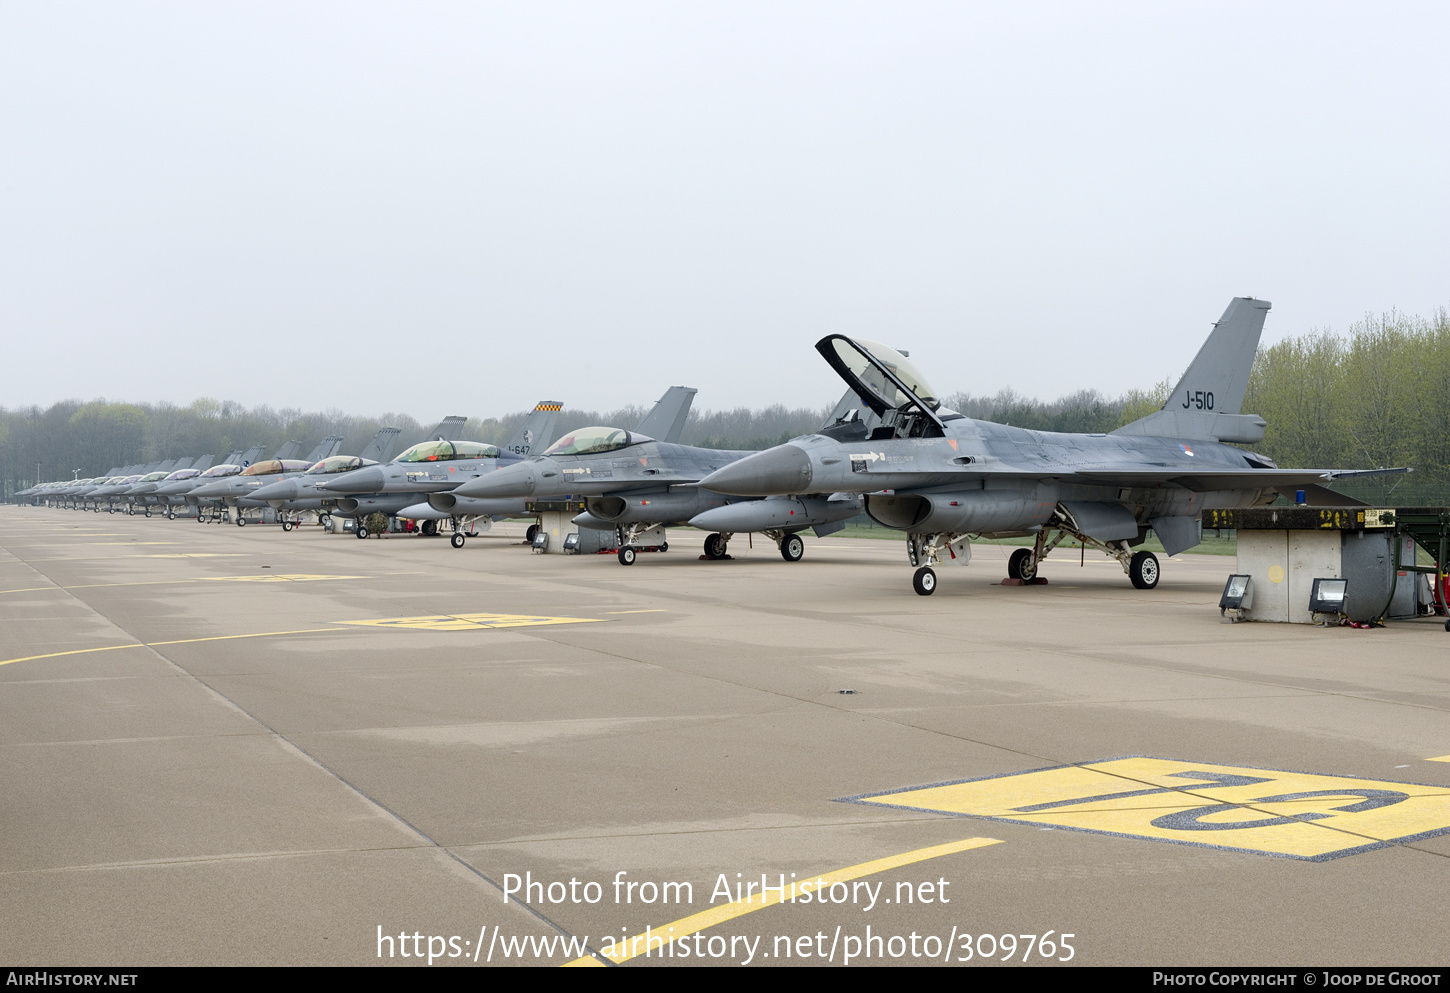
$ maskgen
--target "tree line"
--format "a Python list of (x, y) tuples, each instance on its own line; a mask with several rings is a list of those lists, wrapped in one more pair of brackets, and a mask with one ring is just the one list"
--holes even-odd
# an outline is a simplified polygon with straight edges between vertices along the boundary
[[(1413, 475), (1336, 485), (1342, 492), (1377, 503), (1450, 503), (1450, 314), (1443, 308), (1428, 318), (1393, 312), (1354, 323), (1343, 334), (1318, 330), (1259, 349), (1242, 409), (1269, 422), (1264, 442), (1252, 447), (1288, 468), (1337, 468), (1414, 467)], [(398, 450), (425, 439), (434, 425), (397, 412), (369, 418), (340, 411), (306, 412), (203, 398), (187, 405), (65, 400), (46, 408), (0, 409), (0, 477), (7, 495), (35, 481), (38, 462), (41, 480), (96, 476), (114, 467), (211, 453), (217, 461), (233, 450), (263, 444), (269, 455), (288, 440), (302, 442), (304, 454), (329, 434), (343, 436), (343, 453), (357, 453), (383, 425), (401, 428)], [(1044, 431), (1107, 432), (1162, 407), (1172, 385), (1168, 380), (1112, 398), (1088, 389), (1047, 402), (1006, 389), (987, 397), (960, 392), (946, 396), (945, 405), (970, 417)], [(832, 407), (774, 407), (717, 411), (692, 409), (681, 441), (705, 447), (748, 450), (765, 448), (821, 428)], [(634, 427), (649, 410), (636, 405), (605, 411), (564, 408), (555, 429), (560, 434), (592, 423)], [(468, 420), (463, 437), (501, 445), (520, 427), (528, 411)]]

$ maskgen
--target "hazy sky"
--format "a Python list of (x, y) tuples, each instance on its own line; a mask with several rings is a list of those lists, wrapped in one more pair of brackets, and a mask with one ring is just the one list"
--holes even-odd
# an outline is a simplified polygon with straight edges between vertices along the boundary
[(1086, 386), (1112, 394), (1180, 373), (1234, 294), (1272, 299), (1266, 341), (1390, 309), (1426, 314), (1450, 303), (1450, 5), (1367, 3), (678, 3), (57, 2), (0, 0), (0, 405), (46, 404), (67, 397), (186, 402), (200, 396), (311, 409), (489, 416), (549, 398), (596, 409), (652, 400), (673, 383), (699, 387), (698, 407), (827, 404), (841, 387), (811, 346), (823, 334), (843, 331), (908, 348), (938, 392), (1016, 390), (1047, 399)]

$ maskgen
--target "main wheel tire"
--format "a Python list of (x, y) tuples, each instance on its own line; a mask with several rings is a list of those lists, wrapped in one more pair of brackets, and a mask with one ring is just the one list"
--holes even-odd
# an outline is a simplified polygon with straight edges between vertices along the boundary
[(368, 536), (368, 529), (360, 524), (355, 529), (355, 534), (358, 539), (366, 539)]
[(438, 531), (438, 523), (434, 520), (424, 520), (422, 523), (422, 532), (424, 536), (432, 537), (437, 535)]
[(526, 531), (526, 542), (531, 544), (541, 528), (538, 524), (530, 524)]
[(659, 547), (658, 551), (662, 553), (667, 552), (669, 547), (668, 542), (662, 542)]
[(332, 520), (331, 516), (327, 514), (321, 514), (319, 517), (318, 522), (324, 529), (328, 528)]
[(621, 565), (628, 566), (634, 564), (637, 554), (636, 549), (630, 546), (624, 546), (619, 549), (618, 554), (618, 559)]
[(1020, 548), (1013, 552), (1009, 559), (1008, 568), (1009, 578), (1026, 580), (1030, 580), (1036, 577), (1037, 566), (1032, 549)]
[(1143, 551), (1133, 555), (1129, 567), (1129, 577), (1134, 587), (1138, 589), (1154, 589), (1159, 581), (1160, 570), (1158, 561), (1155, 555), (1150, 552)]
[(149, 507), (144, 510), (144, 517), (148, 518), (152, 517), (152, 511)]
[(913, 577), (913, 588), (918, 595), (929, 596), (935, 592), (937, 581), (934, 571), (929, 567), (922, 567), (917, 569)]
[(804, 549), (803, 539), (797, 534), (790, 534), (783, 539), (780, 545), (780, 552), (784, 560), (788, 562), (797, 562), (803, 557)]
[(711, 533), (704, 541), (704, 553), (708, 559), (713, 560), (723, 558), (726, 553), (727, 543), (719, 533)]
[(455, 532), (450, 539), (451, 546), (456, 549), (463, 548), (466, 541), (465, 535), (461, 532)]

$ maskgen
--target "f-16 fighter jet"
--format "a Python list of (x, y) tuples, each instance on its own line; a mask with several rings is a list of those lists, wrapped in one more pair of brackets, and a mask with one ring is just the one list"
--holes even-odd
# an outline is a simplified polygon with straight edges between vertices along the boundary
[[(494, 470), (500, 464), (516, 461), (551, 434), (562, 404), (556, 401), (540, 401), (503, 450), (494, 445), (439, 437), (413, 446), (386, 465), (371, 465), (324, 477), (315, 484), (316, 492), (333, 500), (332, 515), (356, 518), (355, 533), (361, 539), (370, 534), (361, 519), (375, 512), (394, 518), (431, 494), (453, 489), (466, 480)], [(437, 518), (461, 515), (440, 514), (436, 517), (424, 521), (424, 534), (437, 534)], [(462, 544), (463, 532), (459, 530), (453, 535), (456, 547)], [(418, 513), (429, 512), (426, 503)]]
[[(317, 461), (303, 475), (274, 482), (253, 492), (251, 498), (268, 504), (279, 511), (283, 530), (289, 531), (300, 523), (301, 513), (311, 511), (317, 515), (319, 523), (324, 523), (337, 499), (318, 488), (320, 484), (342, 473), (377, 464), (391, 456), (400, 428), (383, 427), (359, 456), (330, 455)], [(458, 429), (462, 428), (462, 419), (452, 418)], [(285, 515), (292, 511), (296, 516), (292, 519)]]
[[(720, 467), (754, 453), (700, 448), (658, 441), (644, 433), (609, 427), (587, 427), (564, 436), (540, 456), (463, 484), (450, 497), (486, 500), (541, 498), (576, 495), (584, 498), (586, 510), (572, 520), (581, 527), (617, 532), (620, 564), (633, 565), (642, 536), (657, 527), (683, 523), (713, 531), (705, 540), (705, 556), (712, 559), (726, 558), (728, 540), (735, 532), (761, 532), (774, 539), (786, 561), (798, 561), (805, 552), (800, 532), (811, 526), (819, 536), (841, 529), (843, 521), (860, 513), (860, 498), (847, 494), (838, 499), (827, 494), (803, 499), (737, 500), (694, 484)], [(869, 426), (848, 403), (861, 404), (848, 393), (831, 425), (842, 431), (866, 434)]]
[(880, 524), (906, 531), (916, 593), (929, 596), (938, 586), (934, 567), (946, 556), (964, 564), (970, 557), (970, 537), (1034, 537), (1034, 546), (1014, 551), (1008, 564), (1009, 579), (1032, 580), (1044, 558), (1065, 538), (1072, 537), (1118, 560), (1137, 589), (1152, 589), (1160, 580), (1157, 556), (1137, 549), (1151, 528), (1171, 556), (1199, 544), (1198, 518), (1204, 510), (1268, 504), (1280, 491), (1298, 488), (1320, 504), (1336, 496), (1320, 485), (1332, 479), (1406, 470), (1282, 470), (1270, 459), (1226, 443), (1255, 444), (1264, 438), (1265, 421), (1240, 410), (1269, 302), (1235, 297), (1162, 409), (1108, 434), (1072, 434), (1034, 431), (969, 419), (942, 406), (933, 389), (902, 354), (875, 342), (832, 334), (818, 341), (816, 349), (883, 422), (863, 440), (842, 440), (823, 430), (734, 462), (702, 479), (699, 486), (723, 493), (754, 496), (829, 493), (864, 494), (866, 512)]

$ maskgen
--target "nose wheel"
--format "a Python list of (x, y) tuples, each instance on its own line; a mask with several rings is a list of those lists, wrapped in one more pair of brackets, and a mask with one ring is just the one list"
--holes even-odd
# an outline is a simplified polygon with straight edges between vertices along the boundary
[(622, 546), (618, 552), (618, 560), (621, 565), (628, 566), (634, 564), (637, 554), (636, 549), (630, 546)]
[(917, 569), (913, 577), (913, 588), (918, 595), (929, 596), (935, 592), (937, 581), (936, 575), (933, 569), (929, 567), (922, 567)]
[(456, 549), (463, 548), (466, 542), (466, 536), (461, 532), (455, 532), (450, 539), (451, 546)]

